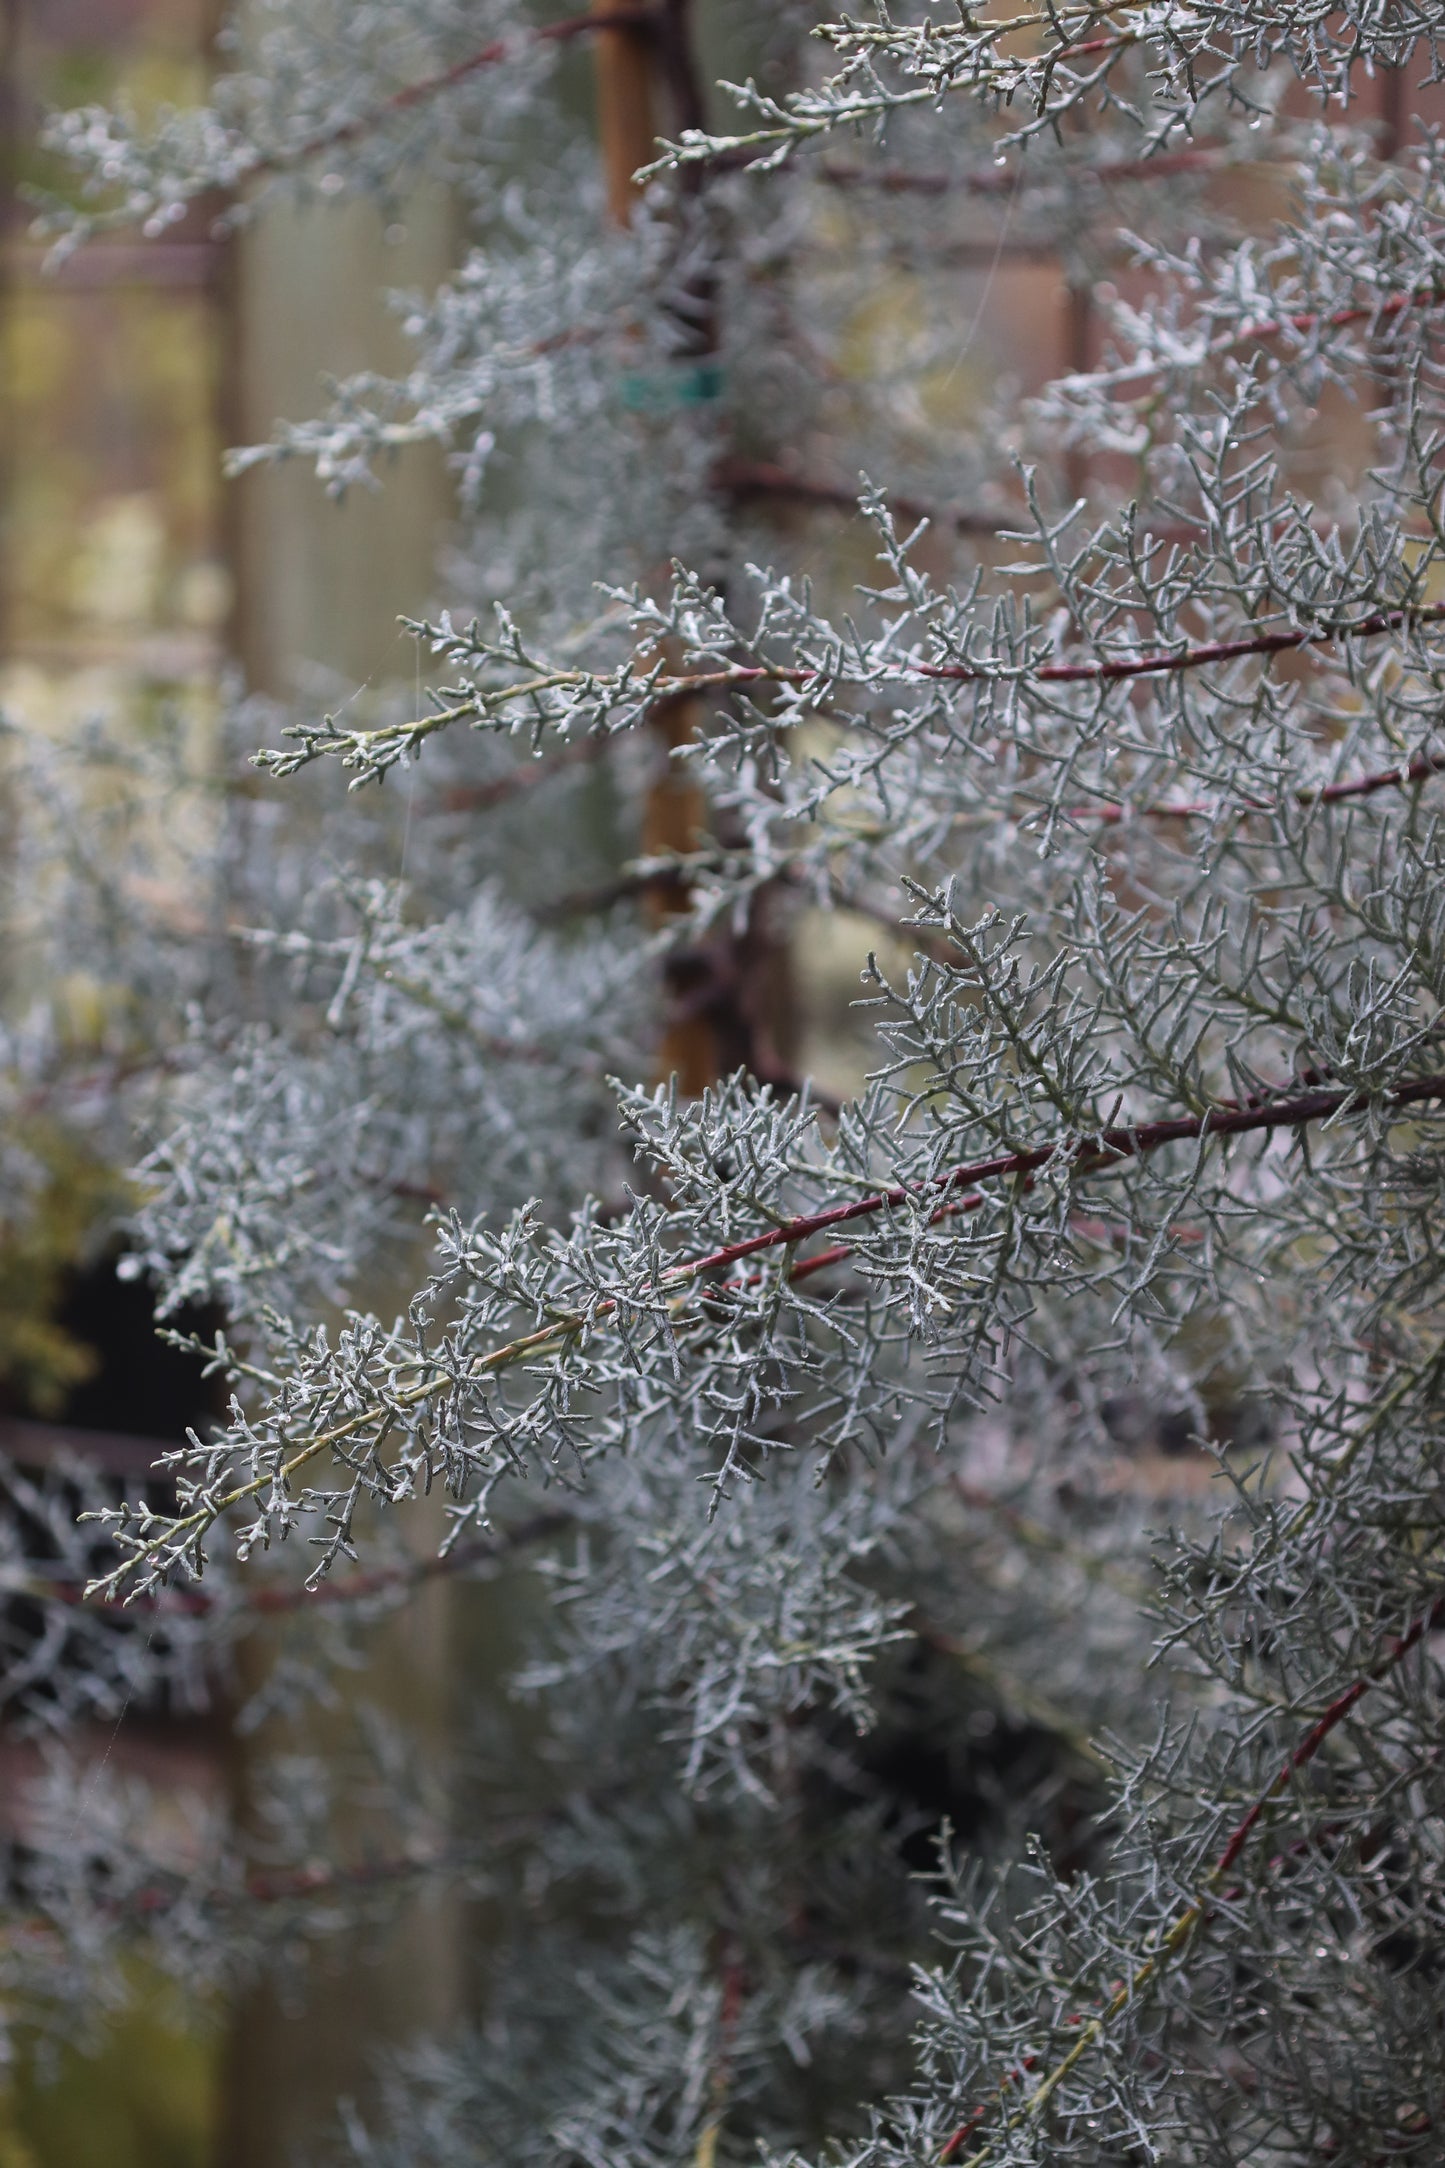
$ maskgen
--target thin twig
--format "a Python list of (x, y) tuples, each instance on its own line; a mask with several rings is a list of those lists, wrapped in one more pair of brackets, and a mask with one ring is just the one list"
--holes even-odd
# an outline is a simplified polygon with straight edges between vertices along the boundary
[(1102, 186), (1130, 180), (1152, 180), (1217, 169), (1225, 159), (1225, 145), (1194, 145), (1180, 151), (1159, 153), (1152, 158), (1072, 163), (1065, 172), (1041, 170), (1025, 161), (1006, 167), (989, 166), (960, 175), (885, 167), (875, 168), (829, 159), (819, 161), (816, 175), (829, 185), (844, 188), (876, 189), (880, 193), (943, 196), (956, 192), (1010, 199), (1021, 189), (1061, 186), (1073, 191), (1090, 182)]
[(550, 754), (518, 765), (495, 777), (475, 782), (457, 782), (446, 787), (433, 802), (419, 809), (436, 815), (490, 810), (555, 779), (560, 774), (597, 762), (608, 749), (608, 739), (587, 737), (565, 745)]
[[(754, 497), (786, 498), (810, 505), (856, 513), (859, 505), (857, 489), (800, 473), (775, 462), (730, 457), (720, 462), (714, 473), (714, 484), (721, 492), (743, 500)], [(963, 534), (996, 535), (1016, 528), (1020, 513), (974, 511), (933, 505), (908, 494), (889, 494), (889, 508), (908, 521), (926, 520)]]

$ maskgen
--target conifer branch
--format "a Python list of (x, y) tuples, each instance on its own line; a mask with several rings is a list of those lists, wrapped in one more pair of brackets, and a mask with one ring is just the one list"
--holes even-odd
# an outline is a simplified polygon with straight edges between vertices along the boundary
[[(971, 1213), (986, 1204), (986, 1194), (971, 1184), (1026, 1178), (1054, 1165), (1084, 1178), (1181, 1142), (1301, 1129), (1378, 1103), (1395, 1111), (1445, 1098), (1445, 1074), (1407, 1080), (1373, 1095), (1348, 1087), (1320, 1089), (1243, 1106), (1219, 1104), (1199, 1114), (1111, 1127), (1091, 1136), (978, 1158), (924, 1185), (900, 1184), (789, 1219), (761, 1233), (661, 1268), (655, 1286), (674, 1318), (715, 1275), (778, 1249), (789, 1249), (837, 1228), (885, 1213), (927, 1204), (936, 1218)], [(89, 1583), (86, 1595), (114, 1599), (153, 1563), (161, 1549), (192, 1552), (206, 1532), (235, 1507), (265, 1493), (288, 1498), (295, 1477), (320, 1457), (371, 1428), (425, 1405), (454, 1384), (443, 1371), (397, 1390), (391, 1405), (370, 1402), (312, 1436), (277, 1467), (220, 1492), (208, 1491), (196, 1509), (170, 1520), (146, 1510), (135, 1547), (120, 1565)], [(608, 1297), (589, 1310), (567, 1312), (469, 1362), (466, 1382), (473, 1385), (510, 1367), (560, 1355), (580, 1339), (617, 1318), (622, 1305)], [(851, 1254), (845, 1243), (786, 1267), (794, 1282)], [(139, 1581), (126, 1600), (140, 1593)]]
[(1389, 324), (1411, 312), (1429, 313), (1445, 305), (1445, 292), (1433, 285), (1417, 287), (1406, 293), (1385, 293), (1373, 302), (1354, 304), (1325, 312), (1306, 310), (1272, 316), (1248, 317), (1233, 329), (1165, 361), (1148, 355), (1115, 368), (1092, 372), (1087, 379), (1091, 391), (1111, 393), (1179, 369), (1197, 370), (1213, 359), (1227, 357), (1247, 347), (1266, 344), (1293, 335), (1304, 338), (1320, 332)]
[(1422, 602), (1251, 634), (1133, 655), (1113, 654), (1071, 662), (1005, 658), (935, 662), (838, 648), (824, 667), (755, 660), (702, 669), (673, 669), (649, 654), (635, 657), (610, 676), (562, 666), (472, 690), (412, 722), (362, 730), (299, 724), (284, 734), (300, 741), (297, 750), (268, 750), (254, 756), (257, 766), (277, 776), (291, 775), (313, 760), (330, 755), (358, 772), (353, 789), (417, 753), (426, 739), (456, 724), (518, 727), (528, 718), (549, 719), (545, 704), (553, 695), (596, 711), (589, 728), (600, 732), (626, 727), (661, 706), (706, 694), (748, 693), (771, 685), (829, 698), (839, 691), (881, 692), (890, 687), (1120, 684), (1153, 678), (1180, 677), (1231, 662), (1345, 645), (1429, 626), (1445, 621), (1445, 604)]
[(513, 59), (519, 51), (538, 46), (569, 43), (582, 36), (612, 28), (651, 29), (660, 17), (655, 0), (623, 0), (623, 4), (582, 12), (552, 23), (530, 27), (521, 38), (495, 38), (446, 68), (403, 86), (362, 114), (317, 133), (289, 153), (258, 156), (247, 169), (247, 177), (286, 173), (369, 135), (397, 115), (426, 104), (470, 79), (473, 75)]
[[(1008, 2116), (997, 2132), (963, 2161), (962, 2168), (983, 2168), (1011, 2132), (1038, 2121), (1061, 2085), (1099, 2042), (1115, 2019), (1149, 1993), (1172, 1961), (1182, 1955), (1210, 1916), (1211, 1900), (1243, 1853), (1269, 1809), (1368, 1692), (1400, 1664), (1425, 1637), (1445, 1623), (1445, 1597), (1439, 1597), (1390, 1645), (1383, 1654), (1329, 1705), (1286, 1758), (1278, 1771), (1236, 1825), (1198, 1894), (1163, 1931), (1158, 1942), (1095, 2018), (1068, 2020), (1080, 2028), (1079, 2037), (1060, 2061), (1053, 2065), (1020, 2109)], [(950, 2162), (1006, 2097), (1002, 2087), (990, 2102), (976, 2111), (952, 2134), (938, 2155), (940, 2163)], [(1029, 2058), (1004, 2083), (1015, 2087), (1037, 2062)]]

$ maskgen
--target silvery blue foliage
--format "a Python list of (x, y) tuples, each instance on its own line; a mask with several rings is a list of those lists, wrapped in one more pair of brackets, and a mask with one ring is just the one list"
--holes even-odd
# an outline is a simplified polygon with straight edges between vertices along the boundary
[[(402, 0), (347, 13), (345, 69), (332, 9), (285, 0), (197, 116), (57, 123), (93, 194), (84, 219), (151, 222), (213, 185), (399, 191), (426, 171), (478, 206), (478, 243), (440, 293), (403, 304), (416, 364), (404, 381), (355, 380), (252, 457), (305, 455), (332, 487), (374, 479), (415, 440), (454, 452), (465, 521), (423, 643), (425, 697), (286, 717), (256, 758), (295, 815), (230, 806), (205, 839), (211, 931), (112, 915), (108, 939), (156, 1014), (134, 1257), (168, 1304), (219, 1301), (229, 1416), (170, 1457), (173, 1499), (107, 1505), (99, 1597), (179, 1625), (157, 1663), (218, 1662), (269, 1603), (294, 1634), (260, 1706), (366, 1663), (362, 1628), (429, 1577), (533, 1554), (552, 1597), (512, 1678), (546, 1737), (546, 1784), (477, 1720), (481, 1842), (439, 1843), (403, 1756), (372, 1740), (412, 1870), (468, 1876), (498, 1908), (490, 2006), (473, 2037), (398, 2064), (381, 2110), (342, 2118), (355, 2162), (496, 2160), (835, 2159), (858, 2165), (1432, 2159), (1444, 2117), (1440, 1713), (1440, 1104), (1445, 1098), (1440, 365), (1445, 147), (1428, 127), (1384, 157), (1360, 102), (1378, 69), (1435, 82), (1437, 23), (1423, 6), (1065, 6), (1020, 17), (903, 8), (722, 26), (760, 56), (731, 133), (698, 119), (690, 9), (651, 11), (675, 122), (638, 221), (610, 240), (572, 153), (513, 186), (520, 137), (560, 143), (549, 40), (520, 19)], [(648, 1072), (661, 964), (718, 978), (766, 910), (877, 928), (860, 989), (872, 1074), (842, 1100), (758, 1057), (692, 1100)], [(1052, 240), (1093, 295), (1102, 345), (1006, 415), (938, 412), (959, 332), (947, 271)], [(660, 711), (694, 722), (670, 759), (712, 809), (691, 850), (658, 854), (623, 814), (601, 930), (575, 875), (590, 788), (655, 786)], [(867, 1731), (907, 1702), (978, 1819), (942, 1849), (929, 1942), (906, 1848), (940, 1835), (940, 1801), (900, 1803)], [(238, 1952), (316, 1893), (221, 1848)], [(849, 462), (868, 468), (847, 537), (763, 535), (759, 498), (830, 505)], [(80, 1847), (57, 1841), (30, 1875), (64, 1963), (99, 1927), (64, 1895)], [(401, 886), (385, 864), (389, 796), (436, 776)], [(324, 1826), (329, 1773), (308, 1763), (276, 1821), (292, 1842)], [(79, 1704), (108, 1708), (134, 1647), (113, 1637), (83, 1660)], [(425, 1567), (394, 1533), (439, 1493), (446, 1535)], [(146, 1906), (184, 1959), (202, 1891)], [(232, 1553), (267, 1566), (260, 1605), (215, 1575)], [(143, 1882), (116, 1866), (98, 1911), (108, 1933)], [(892, 359), (859, 365), (858, 324), (883, 308)], [(319, 827), (337, 868), (324, 884), (293, 871)], [(665, 882), (682, 910), (645, 918), (628, 900)], [(185, 988), (192, 1023), (166, 1037), (166, 990)], [(354, 1600), (356, 1631), (300, 1633)], [(79, 1542), (37, 1501), (55, 1557)]]

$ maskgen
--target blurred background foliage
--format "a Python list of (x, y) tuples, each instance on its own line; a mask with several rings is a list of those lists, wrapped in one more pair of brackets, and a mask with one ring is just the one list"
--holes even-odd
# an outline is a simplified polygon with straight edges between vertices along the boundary
[[(163, 706), (210, 715), (231, 597), (219, 519), (218, 317), (212, 249), (192, 234), (148, 255), (134, 244), (97, 252), (56, 280), (43, 276), (43, 250), (29, 235), (24, 190), (60, 180), (37, 141), (46, 108), (87, 99), (127, 100), (140, 110), (200, 94), (210, 5), (188, 0), (6, 0), (0, 57), (4, 152), (0, 247), (0, 711), (61, 738), (91, 717), (121, 715), (141, 731)], [(0, 1203), (0, 1409), (51, 1417), (64, 1413), (68, 1393), (96, 1371), (98, 1357), (61, 1320), (68, 1277), (91, 1267), (127, 1191), (84, 1132), (52, 1110), (21, 1108), (6, 1141), (12, 1158)], [(111, 989), (79, 981), (47, 989), (54, 1033), (81, 1055), (107, 1040)], [(24, 978), (24, 958), (7, 957), (7, 997)]]
[(123, 1177), (90, 1149), (85, 1140), (51, 1118), (36, 1116), (18, 1126), (9, 1142), (28, 1162), (29, 1183), (14, 1182), (0, 1199), (0, 1396), (45, 1418), (59, 1414), (76, 1388), (96, 1373), (98, 1353), (67, 1327), (63, 1315), (68, 1276), (91, 1261), (94, 1250), (130, 1193)]
[[(449, 499), (441, 456), (420, 456), (390, 478), (384, 499), (361, 491), (336, 504), (298, 467), (222, 482), (224, 450), (268, 435), (277, 415), (312, 410), (324, 371), (401, 367), (408, 350), (385, 293), (436, 285), (460, 246), (452, 205), (437, 193), (398, 209), (318, 202), (222, 240), (204, 203), (157, 241), (118, 235), (87, 247), (52, 275), (30, 230), (27, 190), (70, 185), (38, 144), (48, 109), (94, 101), (146, 111), (200, 96), (220, 0), (0, 0), (0, 713), (6, 728), (71, 748), (98, 724), (139, 748), (174, 749), (199, 783), (187, 816), (203, 819), (219, 768), (218, 722), (228, 688), (384, 697), (388, 680), (413, 679), (416, 652), (395, 621), (432, 601), (434, 553)], [(339, 1936), (317, 1961), (316, 1982), (248, 1991), (222, 2010), (181, 2001), (161, 1979), (133, 1969), (125, 2009), (92, 2054), (35, 2040), (0, 2081), (0, 2168), (271, 2168), (365, 2079), (370, 2040), (389, 2025), (443, 2024), (458, 2011), (458, 1912), (419, 1901), (384, 1935)], [(101, 1444), (112, 1472), (141, 1470), (202, 1411), (196, 1368), (157, 1351), (145, 1287), (115, 1279), (116, 1227), (133, 1192), (98, 1113), (116, 1076), (145, 1061), (130, 989), (107, 978), (105, 959), (57, 984), (39, 977), (22, 941), (0, 963), (0, 1002), (65, 1058), (78, 1088), (0, 1105), (0, 1445), (25, 1459), (43, 1434)], [(81, 1756), (204, 1803), (245, 1799), (246, 1758), (221, 1723), (135, 1709), (79, 1744)], [(432, 1675), (446, 1611), (428, 1601), (371, 1651), (366, 1693), (440, 1726), (446, 1711), (415, 1708), (414, 1677)], [(134, 782), (100, 762), (87, 789), (86, 852), (102, 868), (118, 821), (150, 820), (156, 905), (179, 916), (194, 906), (167, 873), (165, 813), (136, 812)], [(39, 1767), (34, 1747), (0, 1733), (0, 1834), (23, 1837), (24, 1796)], [(13, 869), (19, 815), (0, 735), (0, 849)], [(467, 1626), (469, 1655), (486, 1664), (487, 1620)], [(15, 916), (44, 919), (43, 880)]]
[(21, 2064), (0, 2100), (0, 2168), (157, 2168), (208, 2168), (214, 2157), (218, 2116), (219, 2028), (194, 2009), (180, 2010), (162, 1983), (135, 1974), (132, 1999), (94, 2054), (67, 2047), (53, 2057), (33, 2051)]
[[(139, 736), (179, 726), (202, 755), (213, 734), (221, 669), (235, 645), (235, 585), (219, 468), (226, 426), (227, 265), (201, 216), (157, 245), (120, 241), (88, 252), (52, 279), (29, 232), (23, 189), (63, 183), (37, 144), (46, 108), (100, 99), (146, 109), (193, 100), (204, 89), (211, 0), (4, 0), (0, 23), (0, 711), (63, 742), (95, 718), (121, 719)], [(127, 1386), (150, 1357), (146, 1301), (96, 1306), (92, 1282), (111, 1275), (113, 1228), (131, 1193), (124, 1174), (98, 1148), (82, 1109), (22, 1105), (9, 1111), (0, 1176), (0, 1419), (66, 1419), (119, 1433), (145, 1426), (154, 1398)], [(93, 2054), (36, 2040), (24, 2045), (0, 2092), (0, 2168), (204, 2168), (219, 2157), (225, 2034), (220, 2011), (208, 2011), (137, 1969), (128, 2002)], [(87, 974), (48, 988), (28, 984), (24, 956), (6, 956), (4, 998), (44, 1001), (46, 1027), (80, 1065), (113, 1061), (124, 1046), (125, 991)], [(11, 1743), (0, 1754), (0, 1807), (11, 1830), (31, 1760)], [(210, 1788), (223, 1777), (190, 1742), (166, 1762), (170, 1782)], [(0, 845), (10, 842), (15, 809), (0, 794)]]

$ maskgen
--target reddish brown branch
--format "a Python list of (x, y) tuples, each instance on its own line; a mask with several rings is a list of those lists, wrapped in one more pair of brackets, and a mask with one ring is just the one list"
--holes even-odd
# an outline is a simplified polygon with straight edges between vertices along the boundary
[(1301, 790), (1298, 795), (1301, 802), (1333, 803), (1370, 795), (1385, 789), (1413, 784), (1445, 770), (1445, 755), (1437, 754), (1417, 758), (1393, 769), (1378, 771), (1362, 777), (1312, 789)]
[(1445, 1596), (1441, 1596), (1413, 1622), (1361, 1676), (1332, 1702), (1287, 1758), (1271, 1784), (1260, 1795), (1232, 1833), (1213, 1870), (1212, 1880), (1220, 1880), (1236, 1862), (1273, 1799), (1286, 1789), (1292, 1777), (1316, 1757), (1322, 1745), (1369, 1690), (1392, 1671), (1427, 1635), (1445, 1622)]
[[(1026, 1182), (1047, 1166), (1091, 1175), (1175, 1142), (1298, 1127), (1376, 1103), (1391, 1110), (1445, 1098), (1445, 1075), (1414, 1078), (1371, 1095), (1357, 1088), (1319, 1089), (1243, 1107), (1218, 1103), (1199, 1114), (1101, 1130), (1078, 1138), (1062, 1137), (1048, 1145), (994, 1155), (925, 1182), (900, 1185), (782, 1222), (760, 1234), (660, 1268), (651, 1291), (672, 1311), (681, 1311), (691, 1288), (718, 1272), (778, 1247), (794, 1247), (808, 1238), (893, 1207), (931, 1203), (930, 1218), (978, 1209), (986, 1193), (964, 1188), (970, 1182), (1009, 1177)], [(392, 1420), (385, 1403), (368, 1403), (300, 1442), (288, 1461), (219, 1495), (211, 1494), (201, 1508), (167, 1525), (174, 1536), (207, 1530), (227, 1511), (267, 1486), (286, 1485), (317, 1456), (351, 1438), (372, 1422)], [(620, 1313), (620, 1299), (611, 1296), (588, 1308), (552, 1314), (534, 1329), (473, 1358), (466, 1375), (474, 1382), (531, 1358), (562, 1351)], [(441, 1388), (441, 1378), (428, 1378), (406, 1393), (407, 1406), (417, 1406)], [(133, 1567), (132, 1561), (99, 1585), (114, 1588)], [(725, 1292), (726, 1283), (710, 1282), (714, 1296)]]
[[(1428, 310), (1445, 306), (1445, 291), (1435, 287), (1423, 287), (1373, 303), (1355, 305), (1324, 314), (1308, 311), (1248, 321), (1235, 330), (1206, 342), (1203, 347), (1181, 358), (1190, 368), (1197, 368), (1203, 360), (1226, 356), (1246, 346), (1269, 341), (1291, 332), (1305, 335), (1321, 329), (1343, 329), (1358, 324), (1380, 325), (1412, 310)], [(1182, 363), (1151, 359), (1100, 372), (1098, 381), (1107, 388), (1145, 382)]]
[[(418, 1875), (438, 1872), (464, 1864), (453, 1853), (436, 1853), (391, 1855), (344, 1866), (318, 1862), (283, 1874), (255, 1873), (233, 1890), (222, 1885), (205, 1892), (205, 1901), (213, 1905), (274, 1904), (297, 1901), (347, 1890), (362, 1891), (391, 1884)], [(121, 1908), (143, 1918), (171, 1910), (186, 1893), (185, 1882), (178, 1876), (175, 1888), (158, 1885), (141, 1889)]]
[(607, 748), (608, 740), (590, 737), (565, 745), (551, 754), (517, 766), (491, 779), (469, 783), (461, 782), (448, 786), (426, 809), (437, 814), (490, 810), (555, 779), (558, 775), (599, 760)]
[[(1074, 167), (1064, 173), (1030, 170), (1026, 162), (1014, 167), (989, 167), (961, 175), (869, 167), (832, 160), (819, 161), (818, 176), (832, 186), (870, 188), (889, 194), (947, 195), (957, 190), (974, 195), (1012, 197), (1020, 187), (1059, 185), (1075, 190), (1091, 182), (1100, 185), (1137, 179), (1150, 180), (1215, 169), (1223, 161), (1224, 145), (1196, 145), (1170, 153), (1161, 153), (1152, 158), (1113, 161)], [(755, 163), (757, 152), (735, 153), (737, 162)]]
[[(1006, 1153), (964, 1164), (928, 1183), (899, 1185), (787, 1221), (753, 1237), (722, 1246), (664, 1274), (664, 1283), (696, 1278), (779, 1247), (790, 1247), (853, 1221), (939, 1197), (952, 1215), (980, 1208), (986, 1198), (967, 1186), (978, 1182), (1029, 1176), (1050, 1165), (1063, 1165), (1080, 1174), (1096, 1173), (1178, 1142), (1302, 1127), (1368, 1105), (1368, 1096), (1353, 1088), (1315, 1090), (1242, 1107), (1218, 1104), (1201, 1114), (1115, 1127), (1075, 1140)], [(1397, 1085), (1379, 1095), (1386, 1105), (1397, 1108), (1445, 1098), (1445, 1075), (1432, 1075)], [(819, 1258), (802, 1261), (807, 1270), (819, 1269)]]
[[(1210, 1895), (1239, 1860), (1270, 1806), (1318, 1754), (1322, 1746), (1373, 1686), (1390, 1674), (1428, 1634), (1445, 1624), (1445, 1596), (1438, 1597), (1351, 1685), (1336, 1697), (1301, 1739), (1234, 1828), (1208, 1876), (1203, 1891), (1172, 1921), (1154, 1953), (1142, 1961), (1130, 1980), (1120, 1984), (1103, 2012), (1088, 2019), (1076, 2014), (1065, 2022), (1085, 2029), (1081, 2037), (1032, 2098), (1041, 2103), (1112, 2018), (1157, 1977), (1165, 1960), (1181, 1951), (1210, 1914)], [(952, 2133), (938, 2154), (940, 2165), (955, 2160), (962, 2145), (981, 2128), (1009, 2090), (1039, 2067), (1039, 2055), (1026, 2056), (1005, 2076), (994, 2099), (977, 2109)], [(980, 2164), (991, 2148), (988, 2144), (968, 2165)], [(1238, 1897), (1238, 1891), (1223, 1891), (1226, 1902)], [(1280, 1865), (1290, 1854), (1281, 1854), (1270, 1866)]]
[[(1248, 657), (1273, 655), (1338, 642), (1377, 637), (1386, 633), (1445, 620), (1445, 602), (1377, 611), (1352, 623), (1322, 624), (1145, 654), (1073, 663), (1049, 663), (1009, 670), (1006, 666), (965, 663), (906, 663), (886, 672), (890, 682), (987, 683), (1014, 680), (1039, 684), (1105, 683), (1181, 673)], [(769, 683), (806, 688), (829, 674), (812, 667), (759, 664), (730, 664), (717, 670), (683, 673), (662, 681), (658, 689), (660, 699)]]
[[(808, 505), (854, 513), (858, 510), (858, 490), (809, 476), (774, 462), (728, 458), (715, 469), (714, 484), (721, 492), (740, 500), (762, 497), (787, 498)], [(1020, 515), (939, 508), (907, 494), (889, 495), (890, 508), (907, 520), (927, 520), (965, 534), (995, 535), (1016, 526)]]
[[(1329, 804), (1367, 797), (1388, 789), (1408, 787), (1445, 771), (1445, 754), (1423, 755), (1394, 767), (1328, 785), (1300, 787), (1288, 795), (1298, 805)], [(1114, 825), (1135, 818), (1186, 821), (1216, 817), (1225, 812), (1274, 812), (1278, 801), (1244, 796), (1220, 806), (1201, 801), (1157, 804), (1133, 807), (1123, 802), (1106, 802), (1096, 806), (1078, 805), (1067, 809), (1070, 818), (1099, 820)]]
[(582, 13), (531, 29), (519, 37), (497, 37), (446, 69), (406, 85), (360, 115), (313, 136), (293, 151), (261, 157), (247, 171), (246, 177), (287, 171), (366, 136), (393, 116), (441, 95), (484, 69), (507, 62), (522, 50), (549, 43), (566, 43), (589, 32), (614, 28), (646, 29), (656, 22), (656, 9), (648, 4), (622, 5), (602, 11)]
[[(1039, 682), (1058, 683), (1126, 680), (1145, 676), (1174, 674), (1256, 655), (1273, 655), (1331, 641), (1373, 637), (1416, 623), (1433, 623), (1445, 618), (1445, 605), (1435, 604), (1373, 613), (1353, 624), (1286, 630), (1131, 658), (1082, 663), (1043, 665), (1032, 674)], [(987, 674), (964, 664), (924, 667), (922, 675), (975, 681)]]

